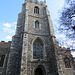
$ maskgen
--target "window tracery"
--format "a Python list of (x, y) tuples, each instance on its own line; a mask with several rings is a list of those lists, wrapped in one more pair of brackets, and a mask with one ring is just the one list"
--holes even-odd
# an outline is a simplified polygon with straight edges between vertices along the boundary
[(39, 14), (39, 8), (36, 6), (35, 5), (34, 12), (34, 13)]
[(37, 21), (35, 21), (35, 28), (38, 29), (39, 29), (39, 22)]
[(33, 59), (43, 59), (43, 44), (41, 40), (39, 39), (38, 39), (34, 41), (33, 46)]

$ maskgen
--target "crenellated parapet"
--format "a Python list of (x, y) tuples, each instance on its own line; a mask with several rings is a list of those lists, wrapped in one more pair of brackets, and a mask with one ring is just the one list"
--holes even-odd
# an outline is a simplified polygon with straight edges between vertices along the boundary
[(2, 41), (1, 40), (0, 45), (10, 45), (11, 43), (11, 41), (5, 42), (6, 41)]
[(10, 51), (11, 41), (5, 42), (6, 41), (1, 41), (0, 44), (0, 55), (5, 54), (6, 54)]

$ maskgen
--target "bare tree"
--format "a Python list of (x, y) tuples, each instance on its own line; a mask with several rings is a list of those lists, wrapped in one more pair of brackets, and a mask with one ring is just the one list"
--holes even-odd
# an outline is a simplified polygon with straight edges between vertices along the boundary
[(60, 24), (61, 22), (60, 29), (62, 31), (67, 33), (65, 34), (71, 38), (75, 38), (75, 1), (73, 0), (67, 0), (67, 1), (69, 5), (69, 7), (67, 4), (67, 8), (66, 6), (62, 12), (62, 14), (60, 18)]
[(75, 0), (66, 0), (66, 5), (65, 5), (63, 10), (61, 14), (60, 21), (60, 25), (59, 30), (63, 32), (65, 34), (66, 34), (67, 37), (73, 41), (73, 44), (72, 45), (74, 50), (75, 46)]

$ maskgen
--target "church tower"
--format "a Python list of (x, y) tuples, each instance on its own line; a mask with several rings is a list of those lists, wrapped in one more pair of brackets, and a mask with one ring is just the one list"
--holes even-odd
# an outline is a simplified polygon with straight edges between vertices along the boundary
[(52, 21), (50, 17), (50, 15), (46, 5), (46, 1), (42, 2), (40, 2), (37, 0), (26, 0), (24, 4), (22, 6), (22, 11), (20, 14), (19, 12), (17, 24), (16, 33), (13, 37), (12, 39), (12, 43), (10, 51), (8, 63), (7, 68), (7, 72), (6, 70), (7, 75), (58, 75), (57, 63), (56, 58), (55, 47), (54, 45), (56, 40), (55, 38), (53, 26)]

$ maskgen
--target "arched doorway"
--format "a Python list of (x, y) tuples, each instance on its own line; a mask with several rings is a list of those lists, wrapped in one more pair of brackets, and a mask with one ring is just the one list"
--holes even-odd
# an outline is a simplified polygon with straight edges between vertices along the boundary
[(34, 75), (45, 75), (44, 71), (39, 67), (38, 67), (35, 71)]

